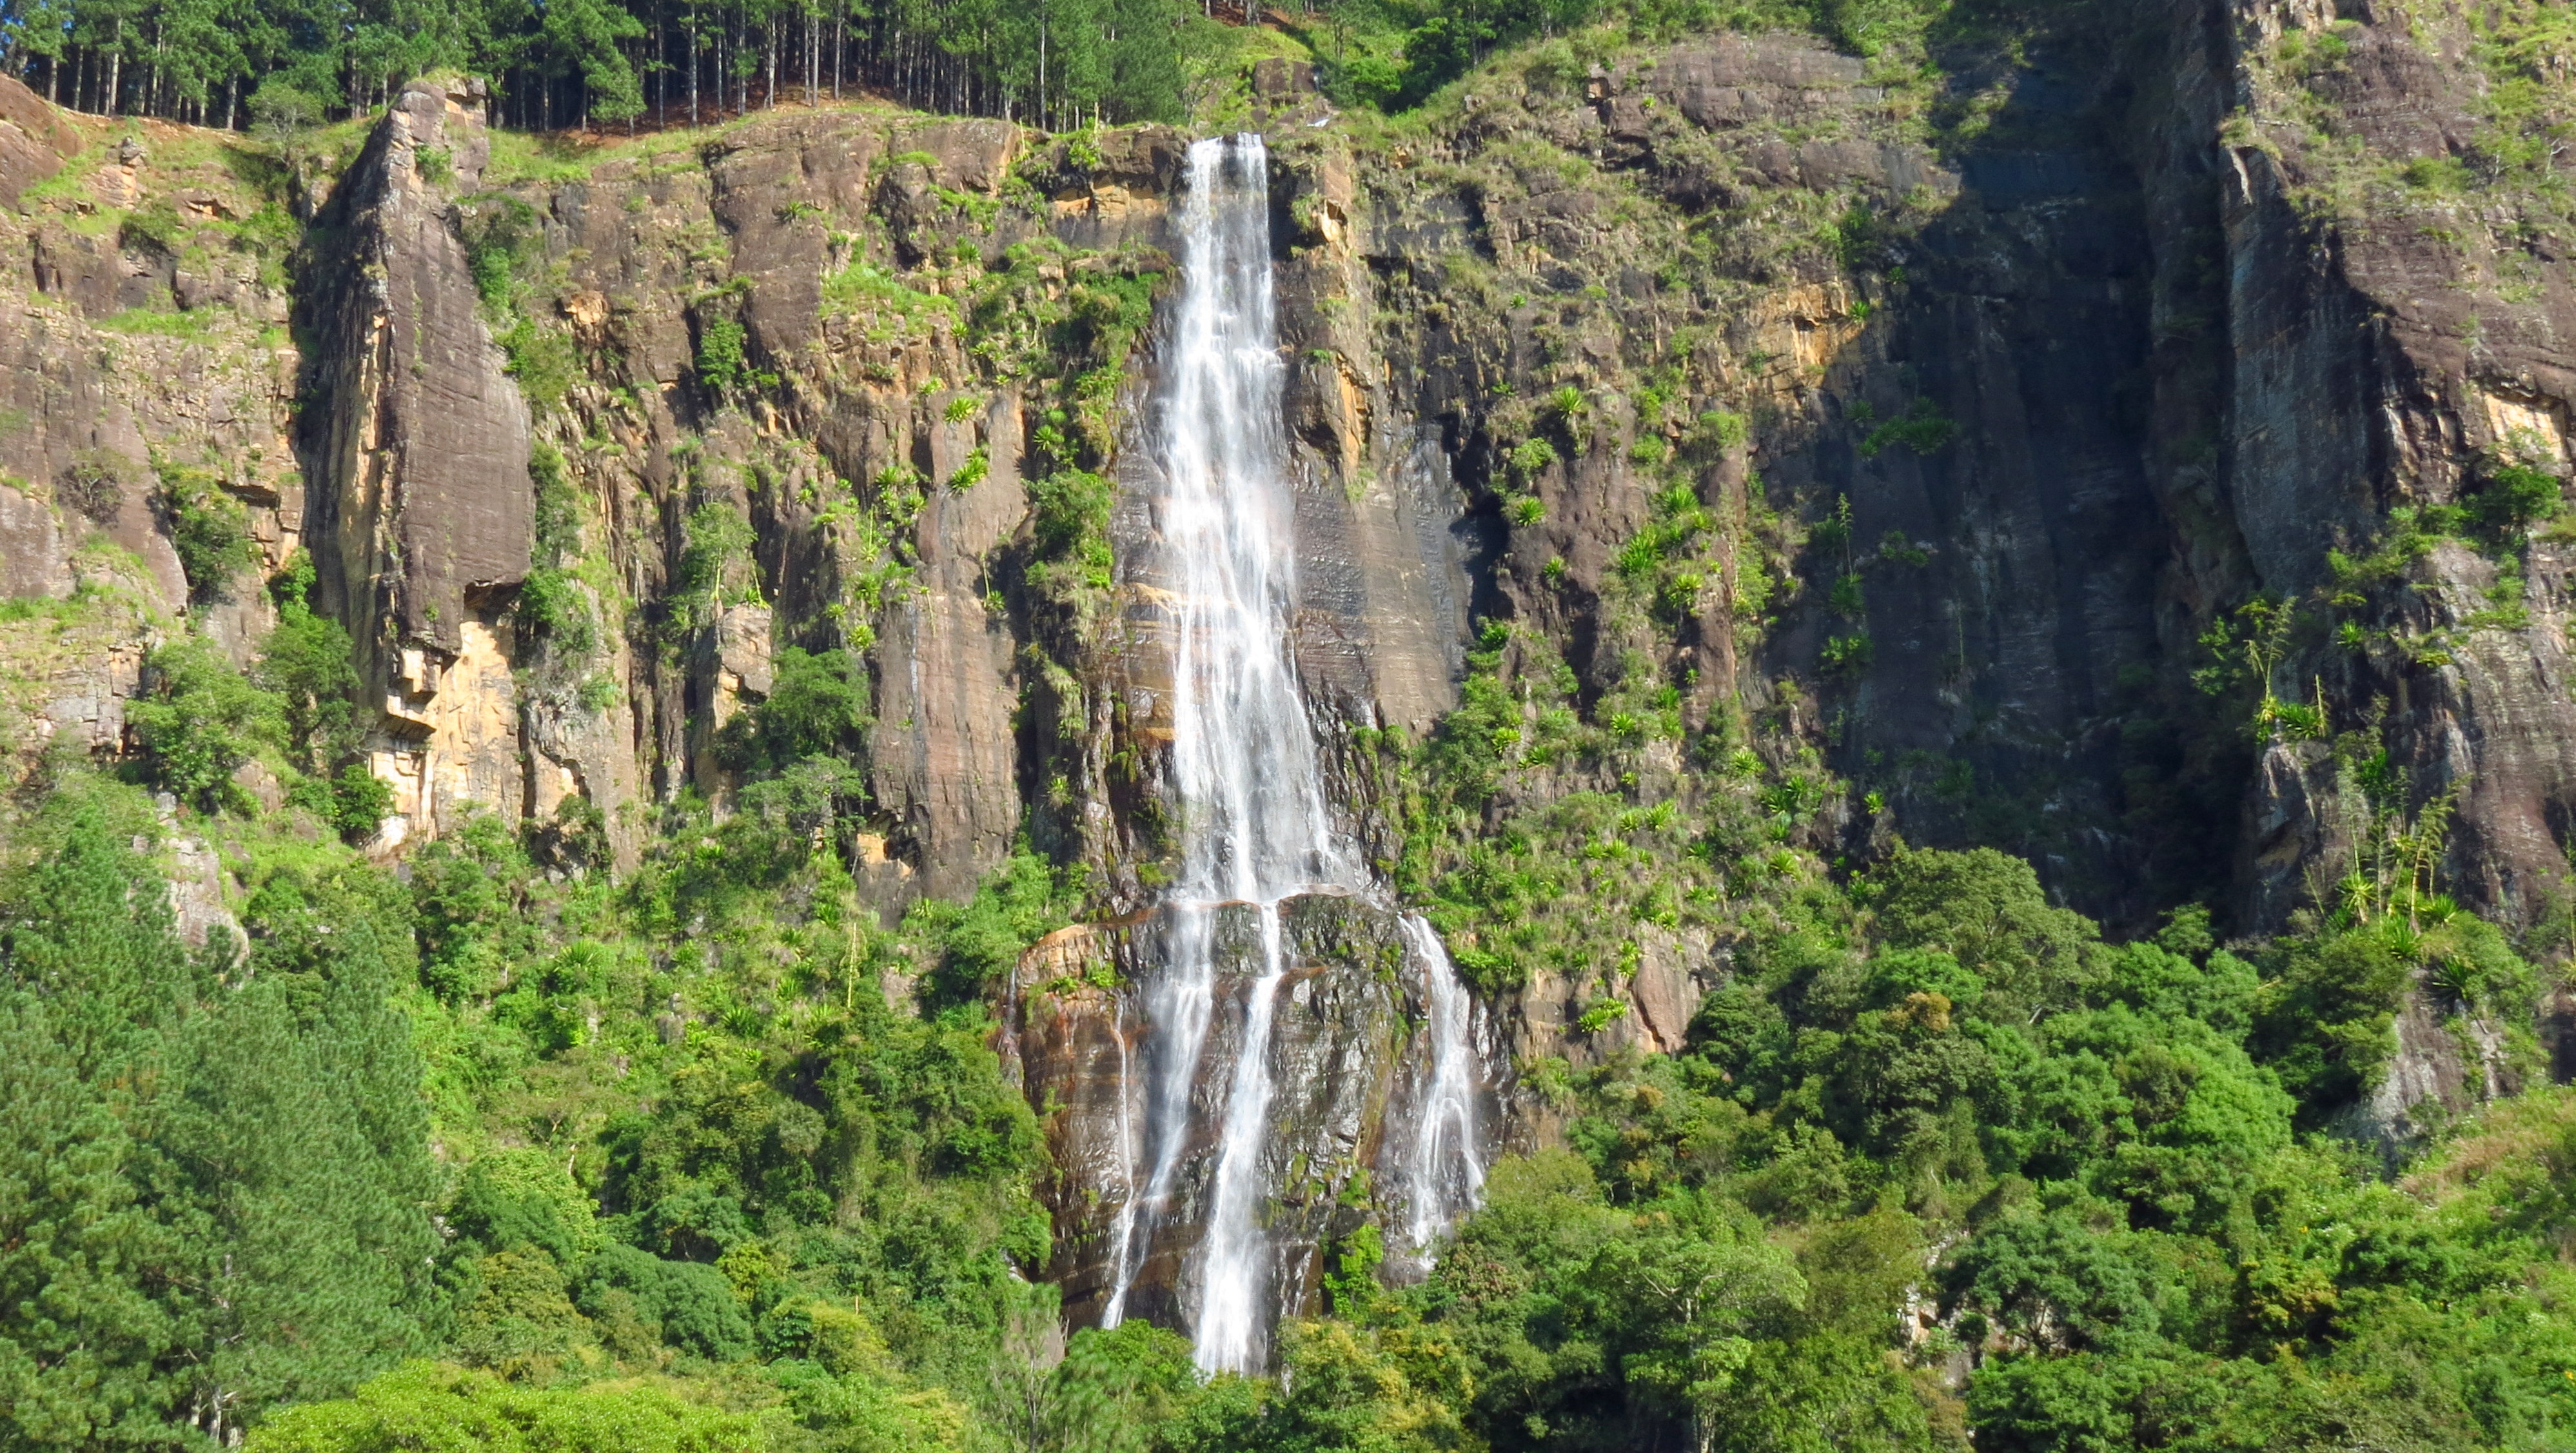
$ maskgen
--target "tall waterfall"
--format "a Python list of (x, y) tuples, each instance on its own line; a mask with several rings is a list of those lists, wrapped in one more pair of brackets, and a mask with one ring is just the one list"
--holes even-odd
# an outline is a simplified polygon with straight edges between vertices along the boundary
[[(1279, 905), (1300, 893), (1380, 897), (1354, 843), (1335, 828), (1288, 631), (1296, 596), (1293, 508), (1282, 405), (1285, 367), (1275, 340), (1266, 149), (1257, 135), (1194, 142), (1177, 218), (1181, 286), (1168, 326), (1158, 444), (1165, 487), (1153, 520), (1170, 573), (1172, 650), (1170, 792), (1178, 805), (1181, 869), (1164, 897), (1163, 963), (1144, 990), (1148, 1031), (1143, 1134), (1120, 1137), (1144, 1163), (1128, 1162), (1125, 1199), (1111, 1223), (1113, 1280), (1101, 1321), (1116, 1326), (1185, 1176), (1203, 1174), (1201, 1239), (1179, 1282), (1199, 1365), (1206, 1370), (1259, 1371), (1273, 1324), (1285, 1310), (1278, 1253), (1262, 1227), (1262, 1203), (1274, 1192), (1263, 1164), (1274, 1094), (1273, 1033), (1291, 964)], [(1421, 965), (1435, 1046), (1417, 1132), (1407, 1232), (1424, 1244), (1470, 1202), (1481, 1179), (1474, 1142), (1474, 1056), (1467, 1043), (1469, 1004), (1427, 924), (1407, 917), (1408, 960)], [(1249, 904), (1259, 916), (1252, 972), (1220, 975), (1219, 914)], [(1232, 1032), (1232, 1065), (1210, 1064), (1213, 1027)], [(1194, 1100), (1211, 1110), (1193, 1125)]]

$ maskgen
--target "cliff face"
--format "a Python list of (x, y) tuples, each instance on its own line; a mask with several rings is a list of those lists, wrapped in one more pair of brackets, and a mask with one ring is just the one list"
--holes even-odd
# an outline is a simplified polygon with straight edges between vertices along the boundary
[[(2130, 927), (2197, 897), (2251, 935), (2384, 884), (2391, 843), (2437, 844), (2446, 892), (2524, 927), (2565, 918), (2576, 755), (2566, 647), (2572, 539), (2498, 514), (2513, 481), (2565, 476), (2576, 315), (2564, 196), (2510, 144), (2564, 95), (2566, 58), (2511, 45), (2508, 24), (2264, 0), (2099, 7), (2004, 59), (1952, 56), (1938, 86), (1790, 36), (1709, 36), (1648, 52), (1549, 48), (1398, 129), (1336, 121), (1291, 67), (1262, 72), (1298, 543), (1297, 660), (1346, 824), (1384, 871), (1403, 858), (1405, 797), (1378, 745), (1431, 732), (1473, 676), (1550, 681), (1617, 755), (1544, 752), (1553, 709), (1520, 687), (1513, 764), (1473, 831), (1607, 795), (1641, 808), (1757, 791), (1786, 848), (1851, 859), (1906, 839), (2024, 851), (2071, 903)], [(791, 649), (851, 653), (871, 699), (853, 872), (878, 909), (968, 891), (1018, 840), (1089, 866), (1111, 919), (1040, 946), (1007, 994), (1005, 1035), (1056, 1148), (1059, 1273), (1078, 1306), (1098, 1301), (1158, 885), (1169, 873), (1170, 562), (1157, 556), (1145, 416), (1185, 138), (1154, 126), (1065, 136), (881, 110), (766, 115), (711, 133), (497, 157), (470, 85), (413, 84), (344, 165), (307, 157), (287, 186), (309, 215), (291, 281), (254, 197), (179, 129), (63, 120), (0, 81), (0, 240), (20, 262), (0, 324), (0, 565), (9, 595), (71, 603), (0, 622), (17, 737), (114, 754), (146, 650), (184, 613), (244, 661), (274, 615), (258, 583), (301, 545), (360, 652), (370, 769), (396, 787), (385, 851), (487, 810), (635, 864), (660, 813), (691, 791), (730, 811), (743, 784), (718, 743)], [(1289, 1283), (1311, 1293), (1321, 1248), (1370, 1213), (1357, 1173), (1392, 1166), (1424, 1011), (1386, 911), (1319, 899), (1298, 914), (1302, 1017), (1277, 1043), (1276, 1229)], [(1547, 1103), (1510, 1088), (1519, 1067), (1676, 1047), (1731, 952), (1723, 932), (1640, 919), (1616, 965), (1554, 960), (1488, 1001), (1480, 1042), (1506, 1139), (1545, 1135)], [(2370, 1125), (2388, 1134), (2500, 1084), (2500, 1050), (2461, 1051), (2418, 997)], [(173, 547), (173, 501), (210, 488), (243, 512), (258, 558), (192, 582)], [(1144, 1269), (1140, 1298), (1172, 1296), (1169, 1265)]]
[[(153, 122), (117, 123), (64, 116), (14, 82), (0, 83), (0, 190), (14, 209), (0, 216), (0, 251), (9, 256), (0, 344), (0, 590), (24, 605), (0, 621), (0, 722), (16, 751), (116, 755), (125, 745), (125, 704), (144, 688), (144, 656), (186, 614), (201, 633), (244, 662), (274, 620), (261, 580), (293, 553), (302, 529), (307, 494), (289, 433), (299, 359), (282, 326), (290, 306), (282, 262), (292, 234), (198, 132)], [(180, 501), (235, 521), (246, 549), (201, 563), (202, 578), (191, 580), (173, 543), (173, 514)]]
[(480, 124), (480, 88), (415, 84), (404, 91), (311, 224), (320, 238), (299, 290), (298, 331), (316, 346), (299, 442), (317, 490), (306, 536), (320, 580), (314, 603), (351, 627), (367, 702), (383, 707), (371, 739), (374, 772), (395, 785), (389, 841), (436, 831), (466, 804), (488, 805), (512, 821), (535, 805), (522, 754), (509, 604), (530, 570), (534, 504), (528, 410), (479, 314), (479, 296), (448, 193), (476, 191), (489, 149)]
[[(2332, 549), (2357, 557), (2399, 532), (2391, 512), (2478, 503), (2500, 464), (2518, 461), (2564, 476), (2576, 298), (2565, 263), (2565, 201), (2536, 177), (2503, 164), (2502, 92), (2518, 84), (2561, 84), (2562, 57), (2507, 61), (2465, 23), (2417, 38), (2400, 22), (2330, 25), (2295, 8), (2242, 15), (2234, 41), (2238, 103), (2258, 122), (2249, 143), (2226, 148), (2214, 180), (2228, 252), (2228, 426), (2221, 443), (2237, 526), (2258, 587), (2283, 595), (2330, 591), (2358, 638), (2304, 645), (2297, 667), (2327, 699), (2338, 730), (2381, 710), (2380, 740), (2423, 798), (2448, 793), (2458, 812), (2445, 866), (2462, 899), (2527, 923), (2559, 910), (2567, 895), (2571, 756), (2565, 541), (2546, 531), (2519, 558), (2451, 543), (2436, 545), (2381, 579), (2333, 564)], [(2369, 809), (2321, 741), (2267, 751), (2251, 794), (2239, 876), (2253, 914), (2277, 922), (2365, 832)], [(2338, 119), (2320, 130), (2299, 114), (2322, 100)], [(2449, 168), (2484, 173), (2454, 190)]]

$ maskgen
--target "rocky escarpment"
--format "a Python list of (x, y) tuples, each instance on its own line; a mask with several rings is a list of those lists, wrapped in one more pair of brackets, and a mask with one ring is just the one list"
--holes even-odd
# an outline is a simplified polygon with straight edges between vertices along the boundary
[[(1041, 832), (1113, 864), (1130, 857), (1119, 826), (1079, 806), (1101, 802), (1116, 693), (1092, 688), (1154, 654), (1091, 629), (1112, 614), (1082, 586), (1022, 588), (1036, 553), (1024, 476), (1044, 410), (1070, 384), (1047, 330), (1081, 331), (1095, 278), (1147, 288), (1167, 263), (1159, 247), (1178, 138), (1150, 128), (1106, 137), (1079, 168), (1003, 124), (860, 115), (755, 121), (696, 152), (603, 161), (577, 182), (477, 184), (475, 120), (454, 95), (417, 86), (329, 202), (334, 237), (311, 273), (316, 322), (344, 340), (306, 439), (337, 479), (336, 572), (352, 613), (362, 588), (389, 592), (382, 660), (390, 739), (410, 733), (450, 776), (421, 787), (429, 818), (467, 806), (545, 819), (567, 794), (594, 804), (630, 855), (638, 816), (685, 787), (728, 792), (713, 738), (740, 702), (761, 696), (775, 649), (856, 647), (873, 663), (868, 786), (881, 822), (885, 907), (917, 891), (964, 892), (1009, 846), (1034, 788)], [(1376, 493), (1313, 492), (1310, 671), (1353, 716), (1425, 727), (1448, 702), (1464, 636), (1468, 590), (1445, 457), (1417, 446)], [(487, 339), (514, 328), (518, 351), (556, 349), (576, 365), (534, 425), (579, 498), (570, 572), (600, 625), (585, 657), (539, 667), (539, 689), (502, 692), (498, 670), (537, 661), (500, 616), (524, 563), (526, 489), (509, 467), (427, 444), (409, 475), (391, 466), (420, 418), (462, 422), (506, 453), (512, 423), (486, 387), (505, 364)], [(1143, 313), (1123, 321), (1084, 457), (1132, 471), (1142, 456), (1117, 448), (1118, 406), (1149, 385), (1149, 339), (1118, 375)], [(465, 253), (479, 247), (541, 282), (508, 318), (478, 304)], [(419, 338), (411, 370), (367, 371), (366, 352), (407, 327)], [(506, 736), (528, 754), (526, 780), (462, 763)], [(478, 726), (421, 738), (428, 685)], [(739, 352), (740, 378), (709, 372), (709, 338)], [(1050, 705), (1048, 724), (1019, 719), (1023, 688)], [(1122, 558), (1140, 546), (1131, 527), (1110, 526)], [(383, 304), (374, 270), (407, 279)], [(430, 181), (418, 156), (448, 158)], [(386, 531), (429, 531), (407, 547)]]
[[(1597, 728), (1625, 719), (1644, 740), (1630, 753), (1528, 751), (1486, 812), (1497, 828), (1589, 789), (1643, 802), (1706, 791), (1652, 748), (1657, 703), (1767, 762), (1766, 809), (1816, 761), (1849, 785), (1806, 829), (1819, 849), (1864, 852), (1895, 830), (1920, 843), (2000, 842), (2032, 855), (2061, 894), (2117, 921), (2190, 896), (2231, 906), (2239, 932), (2274, 932), (2303, 911), (2385, 912), (2407, 853), (2466, 904), (2529, 925), (2564, 911), (2566, 686), (2557, 538), (2516, 524), (2498, 498), (2516, 480), (2548, 515), (2566, 476), (2564, 199), (2507, 160), (2555, 61), (2513, 40), (2519, 12), (2428, 38), (2397, 17), (2342, 19), (2289, 7), (2147, 6), (2034, 38), (2019, 69), (1962, 70), (1940, 95), (1789, 38), (1726, 38), (1578, 70), (1561, 59), (1532, 67), (1521, 89), (1470, 87), (1427, 152), (1312, 146), (1302, 246), (1364, 256), (1358, 346), (1319, 309), (1309, 337), (1386, 384), (1370, 420), (1433, 420), (1500, 542), (1487, 607), (1517, 624), (1494, 668), (1527, 699), (1558, 671), (1566, 704)], [(1627, 1004), (1626, 1032), (1659, 1043), (1652, 998), (1689, 1001), (1726, 971), (1725, 937), (1659, 931), (1644, 908), (1620, 980), (1539, 966), (1514, 1014), (1528, 1056), (1601, 1046), (1537, 1029), (1606, 994)], [(2364, 1118), (2392, 1135), (2426, 1099), (2457, 1108), (2515, 1075), (2501, 1028), (2428, 986), (2390, 1084)], [(1968, 109), (1976, 124), (1926, 132), (1911, 119), (1921, 105)], [(1551, 719), (1534, 703), (1512, 730), (1543, 743)], [(1340, 190), (1362, 199), (1348, 237), (1338, 235)], [(1310, 382), (1301, 421), (1332, 411)]]
[(524, 771), (509, 608), (531, 565), (534, 506), (528, 410), (484, 321), (464, 242), (450, 215), (447, 188), (475, 191), (490, 150), (480, 127), (480, 86), (407, 87), (312, 222), (323, 239), (300, 285), (299, 333), (315, 342), (311, 387), (299, 423), (315, 489), (306, 535), (320, 576), (314, 604), (351, 625), (365, 700), (383, 713), (370, 737), (375, 774), (395, 787), (387, 841), (429, 832), (469, 805), (492, 805), (508, 816), (551, 807), (543, 774)]
[[(2565, 199), (2507, 159), (2516, 122), (2500, 110), (2511, 88), (2553, 84), (2564, 59), (2506, 57), (2465, 21), (2420, 37), (2393, 17), (2357, 25), (2311, 8), (2251, 10), (2228, 39), (2226, 80), (2252, 129), (2221, 149), (2209, 185), (2230, 259), (2224, 314), (2230, 366), (2221, 452), (2237, 527), (2257, 588), (2285, 597), (2332, 597), (2336, 638), (2299, 640), (2287, 666), (2323, 694), (2336, 732), (2365, 728), (2411, 776), (2410, 810), (2435, 797), (2456, 804), (2447, 878), (2463, 899), (2527, 923), (2559, 911), (2568, 891), (2568, 810), (2576, 784), (2566, 643), (2568, 544), (2547, 530), (2523, 551), (2501, 552), (2456, 539), (2403, 548), (2389, 571), (2341, 565), (2407, 533), (2393, 513), (2481, 505), (2508, 464), (2566, 473), (2568, 408), (2576, 395), (2576, 285), (2567, 272)], [(2267, 750), (2250, 801), (2241, 874), (2252, 912), (2278, 922), (2371, 835), (2373, 807), (2322, 738)], [(2456, 189), (2445, 178), (2474, 168), (2478, 180)], [(2333, 119), (2320, 128), (2307, 113), (2322, 102)]]
[[(289, 304), (282, 263), (293, 229), (200, 133), (158, 123), (66, 117), (12, 81), (0, 85), (0, 244), (9, 254), (0, 366), (0, 589), (18, 605), (0, 625), (0, 718), (15, 749), (115, 756), (126, 747), (125, 705), (145, 688), (144, 655), (186, 620), (244, 663), (275, 618), (261, 580), (293, 554), (302, 533), (306, 492), (289, 434), (299, 356), (283, 330)], [(182, 518), (215, 522), (226, 547), (183, 562), (173, 531)], [(273, 796), (275, 780), (253, 770), (249, 787)]]

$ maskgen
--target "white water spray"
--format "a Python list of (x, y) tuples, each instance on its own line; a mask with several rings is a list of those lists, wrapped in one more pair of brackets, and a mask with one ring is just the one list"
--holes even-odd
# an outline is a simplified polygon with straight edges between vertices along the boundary
[(1117, 1046), (1119, 1065), (1118, 1163), (1122, 1177), (1121, 1197), (1112, 1232), (1117, 1257), (1113, 1274), (1116, 1299), (1110, 1303), (1103, 1318), (1104, 1326), (1115, 1327), (1123, 1317), (1123, 1298), (1133, 1276), (1134, 1231), (1141, 1200), (1135, 1180), (1138, 1154), (1135, 1131), (1132, 1054), (1126, 1029), (1124, 1000), (1113, 996), (1112, 1038)]
[[(1152, 1172), (1114, 1219), (1113, 1281), (1101, 1322), (1116, 1326), (1177, 1188), (1191, 1147), (1192, 1104), (1218, 1003), (1219, 908), (1247, 904), (1257, 912), (1259, 965), (1240, 985), (1241, 1037), (1226, 1084), (1197, 1264), (1182, 1275), (1199, 1365), (1208, 1370), (1259, 1371), (1279, 1302), (1276, 1252), (1260, 1223), (1273, 1086), (1272, 1041), (1281, 988), (1291, 968), (1279, 903), (1310, 891), (1376, 897), (1353, 844), (1335, 832), (1288, 633), (1295, 597), (1293, 518), (1282, 405), (1284, 369), (1275, 338), (1265, 146), (1257, 135), (1194, 142), (1177, 220), (1182, 283), (1169, 328), (1159, 446), (1166, 484), (1154, 520), (1172, 575), (1171, 788), (1179, 809), (1182, 869), (1165, 897), (1164, 966), (1146, 994), (1152, 1034), (1146, 1101)], [(1468, 1006), (1429, 927), (1408, 919), (1406, 933), (1427, 942), (1435, 1041), (1433, 1129), (1416, 1159), (1464, 1153), (1464, 1172), (1420, 1176), (1415, 1217), (1423, 1237), (1475, 1193), (1473, 1067), (1464, 1037)]]
[(1433, 1063), (1422, 1101), (1412, 1154), (1408, 1234), (1413, 1251), (1424, 1254), (1479, 1200), (1485, 1172), (1478, 1152), (1476, 1063), (1471, 1032), (1473, 1006), (1436, 931), (1420, 914), (1408, 913), (1401, 918), (1402, 930), (1422, 971)]

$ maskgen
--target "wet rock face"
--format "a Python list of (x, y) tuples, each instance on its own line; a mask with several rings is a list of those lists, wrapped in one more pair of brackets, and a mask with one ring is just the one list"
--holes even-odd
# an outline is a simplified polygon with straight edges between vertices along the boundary
[[(1215, 908), (1218, 952), (1213, 1015), (1199, 1058), (1168, 1194), (1157, 1203), (1146, 1197), (1159, 1154), (1145, 1097), (1163, 1072), (1172, 1034), (1149, 1023), (1148, 992), (1170, 962), (1170, 909), (1119, 924), (1069, 928), (1042, 943), (1022, 962), (1008, 1005), (1003, 1042), (1034, 1103), (1043, 1104), (1054, 1175), (1045, 1194), (1056, 1220), (1056, 1251), (1048, 1273), (1064, 1290), (1067, 1314), (1077, 1325), (1096, 1322), (1123, 1269), (1132, 1281), (1124, 1311), (1169, 1326), (1189, 1326), (1229, 1090), (1236, 1078), (1250, 991), (1264, 968), (1258, 910), (1246, 903)], [(1347, 896), (1308, 894), (1285, 899), (1278, 908), (1290, 969), (1278, 987), (1268, 1064), (1275, 1090), (1256, 1174), (1262, 1192), (1256, 1217), (1271, 1250), (1269, 1297), (1273, 1316), (1315, 1307), (1328, 1245), (1371, 1218), (1402, 1224), (1430, 1054), (1422, 975), (1391, 912)], [(1390, 1229), (1387, 1244), (1403, 1255), (1403, 1232)]]

